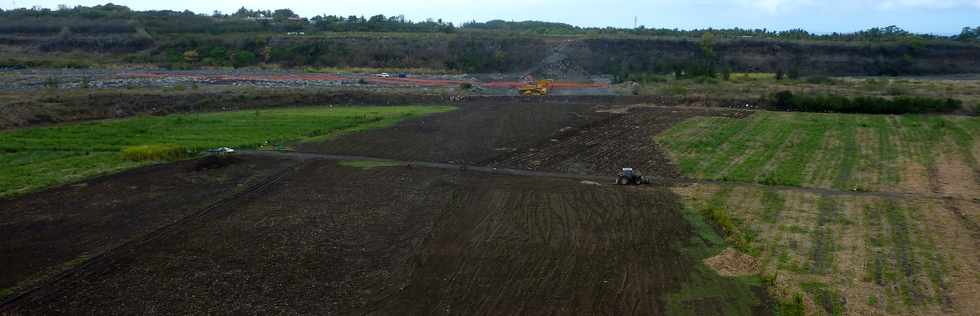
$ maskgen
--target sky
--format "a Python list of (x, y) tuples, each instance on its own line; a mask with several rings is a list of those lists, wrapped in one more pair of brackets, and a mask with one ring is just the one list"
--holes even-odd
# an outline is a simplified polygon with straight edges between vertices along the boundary
[[(615, 0), (433, 0), (424, 1), (402, 0), (280, 0), (276, 1), (260, 0), (119, 0), (112, 2), (138, 10), (160, 9), (181, 10), (188, 9), (198, 13), (212, 13), (215, 9), (229, 14), (243, 6), (252, 9), (269, 9), (290, 8), (305, 18), (323, 14), (348, 16), (353, 15), (405, 15), (409, 20), (441, 19), (456, 24), (471, 21), (485, 21), (495, 19), (513, 21), (534, 20), (567, 23), (580, 26), (593, 26), (634, 27), (634, 20), (647, 27), (688, 29), (714, 27), (766, 28), (772, 30), (802, 28), (815, 33), (851, 32), (877, 26), (896, 25), (912, 32), (947, 35), (958, 34), (964, 26), (980, 27), (980, 0), (718, 0), (700, 0), (680, 1), (658, 0), (635, 1)], [(0, 0), (0, 9), (38, 6), (55, 9), (59, 4), (71, 6), (104, 4), (109, 0)]]

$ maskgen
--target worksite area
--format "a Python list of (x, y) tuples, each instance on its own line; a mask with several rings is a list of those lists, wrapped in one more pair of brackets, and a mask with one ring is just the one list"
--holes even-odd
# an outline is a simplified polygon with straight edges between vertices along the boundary
[[(4, 143), (56, 156), (32, 166), (15, 151), (4, 155), (36, 170), (66, 168), (63, 164), (103, 154), (96, 148), (116, 142), (104, 139), (83, 152), (67, 153), (52, 137), (153, 127), (145, 136), (202, 148), (216, 147), (193, 133), (178, 136), (169, 125), (222, 124), (210, 137), (242, 139), (238, 150), (161, 164), (122, 163), (128, 171), (86, 177), (53, 188), (8, 195), (0, 204), (3, 214), (4, 313), (19, 314), (135, 313), (140, 314), (267, 313), (362, 314), (766, 314), (795, 309), (831, 314), (844, 310), (861, 313), (970, 314), (976, 297), (980, 203), (977, 199), (977, 138), (959, 139), (977, 133), (980, 120), (951, 116), (920, 117), (790, 113), (723, 108), (641, 105), (610, 105), (543, 98), (532, 102), (470, 102), (447, 107), (359, 106), (309, 107), (148, 117), (35, 127), (4, 132)], [(266, 133), (294, 133), (300, 141), (277, 144), (252, 141), (250, 127), (263, 124)], [(309, 117), (324, 131), (269, 131), (268, 126), (301, 125)], [(629, 167), (644, 181), (620, 182), (616, 177)]]
[[(740, 1), (630, 3), (653, 15), (694, 5), (698, 16), (676, 15), (679, 20), (707, 23), (737, 16), (773, 27), (688, 29), (645, 27), (633, 13), (605, 3), (589, 6), (540, 1), (512, 6), (518, 17), (601, 7), (621, 14), (581, 13), (601, 24), (629, 15), (633, 28), (580, 26), (554, 22), (497, 20), (453, 22), (400, 15), (335, 15), (345, 3), (334, 3), (310, 18), (288, 9), (235, 8), (234, 13), (131, 9), (117, 4), (57, 8), (0, 8), (0, 315), (778, 315), (976, 315), (980, 309), (980, 27), (917, 33), (893, 25), (859, 30), (834, 14), (833, 33), (811, 33), (794, 26), (779, 30), (754, 14), (781, 15), (800, 9), (818, 16), (833, 4), (812, 1), (751, 3)], [(980, 16), (979, 7), (953, 1), (921, 10), (956, 10), (949, 18)], [(358, 2), (358, 13), (380, 3), (404, 10), (405, 1)], [(470, 2), (422, 6), (433, 16)], [(914, 4), (900, 1), (886, 6), (897, 12)], [(854, 2), (855, 11), (885, 10)]]

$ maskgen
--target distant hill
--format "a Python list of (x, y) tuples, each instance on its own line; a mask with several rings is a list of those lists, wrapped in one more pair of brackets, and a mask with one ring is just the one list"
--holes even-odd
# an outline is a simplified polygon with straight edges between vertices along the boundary
[[(330, 16), (300, 17), (287, 9), (268, 11), (241, 9), (231, 14), (199, 14), (189, 11), (136, 11), (112, 4), (58, 9), (21, 9), (0, 11), (0, 51), (9, 58), (0, 62), (0, 67), (53, 67), (124, 63), (155, 64), (165, 67), (233, 66), (240, 67), (267, 63), (290, 67), (321, 66), (344, 67), (394, 67), (448, 69), (466, 72), (518, 72), (542, 68), (540, 63), (561, 48), (559, 63), (550, 63), (580, 74), (619, 74), (639, 72), (665, 73), (698, 68), (708, 60), (713, 67), (742, 71), (796, 71), (809, 74), (845, 75), (902, 75), (980, 72), (980, 28), (965, 28), (959, 36), (941, 36), (910, 33), (894, 26), (844, 34), (815, 34), (800, 30), (779, 31), (734, 29), (681, 30), (661, 29), (584, 28), (561, 23), (531, 21), (513, 22), (499, 20), (466, 23), (459, 26), (439, 20), (409, 21), (400, 16)], [(704, 40), (710, 39), (711, 51), (705, 51)], [(97, 54), (99, 58), (80, 58)]]

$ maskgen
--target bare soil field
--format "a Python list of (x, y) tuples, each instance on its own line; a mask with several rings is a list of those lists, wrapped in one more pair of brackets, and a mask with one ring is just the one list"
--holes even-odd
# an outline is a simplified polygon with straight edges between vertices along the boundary
[[(324, 161), (308, 162), (266, 191), (223, 206), (219, 216), (197, 224), (186, 233), (150, 242), (126, 252), (117, 253), (109, 268), (57, 284), (59, 290), (18, 302), (17, 314), (201, 314), (205, 313), (260, 314), (662, 314), (670, 300), (694, 272), (695, 260), (679, 247), (692, 233), (679, 211), (678, 197), (666, 189), (623, 190), (617, 187), (589, 185), (570, 180), (485, 175), (454, 171), (404, 167), (384, 167), (362, 170)], [(726, 302), (728, 298), (722, 294), (703, 302)]]
[(750, 111), (710, 108), (630, 107), (613, 107), (600, 110), (615, 116), (578, 128), (569, 128), (561, 130), (552, 138), (493, 162), (492, 165), (503, 167), (591, 175), (615, 175), (622, 167), (633, 167), (649, 176), (671, 179), (681, 176), (672, 162), (652, 139), (653, 135), (659, 134), (679, 122), (697, 116), (718, 116), (740, 118), (750, 115)]
[(185, 217), (197, 210), (281, 169), (292, 163), (284, 159), (268, 158), (249, 158), (221, 163), (211, 163), (207, 160), (194, 160), (142, 168), (119, 174), (97, 178), (12, 199), (0, 200), (0, 264), (4, 267), (0, 277), (0, 289), (30, 286), (34, 279), (56, 274), (106, 250)]
[(612, 116), (612, 114), (596, 112), (596, 104), (580, 103), (507, 103), (482, 102), (463, 106), (459, 110), (414, 120), (404, 121), (391, 128), (373, 130), (320, 143), (300, 144), (298, 151), (336, 154), (359, 155), (393, 159), (459, 163), (478, 165), (527, 147), (557, 135), (561, 129), (584, 126)]
[(697, 116), (720, 116), (740, 118), (750, 115), (749, 111), (718, 108), (682, 107), (621, 106), (592, 103), (502, 103), (492, 99), (472, 105), (467, 105), (456, 111), (403, 122), (391, 128), (369, 131), (321, 143), (304, 144), (298, 147), (298, 151), (337, 154), (358, 155), (402, 160), (431, 161), (589, 175), (615, 175), (619, 168), (632, 166), (651, 175), (664, 178), (677, 178), (679, 173), (653, 140), (653, 136), (686, 119)]

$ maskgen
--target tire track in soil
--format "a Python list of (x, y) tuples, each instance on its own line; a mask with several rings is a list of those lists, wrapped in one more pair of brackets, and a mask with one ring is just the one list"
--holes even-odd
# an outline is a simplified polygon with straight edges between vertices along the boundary
[[(245, 155), (272, 156), (282, 155), (302, 159), (319, 159), (340, 161), (357, 160), (391, 162), (413, 167), (455, 170), (480, 173), (519, 176), (567, 179), (597, 182), (601, 184), (611, 184), (615, 182), (615, 177), (610, 175), (606, 176), (585, 174), (537, 171), (487, 166), (475, 166), (459, 164), (418, 161), (403, 161), (373, 157), (291, 152), (277, 152), (239, 151)], [(823, 188), (780, 185), (770, 185), (751, 182), (726, 180), (706, 180), (681, 177), (644, 176), (651, 180), (651, 184), (655, 186), (679, 186), (697, 184), (725, 185), (761, 189), (769, 189), (784, 192), (797, 192), (828, 196), (852, 196), (894, 198), (915, 198), (933, 200), (951, 199), (958, 200), (965, 200), (964, 198), (939, 194), (908, 192), (876, 191), (851, 191)]]
[[(662, 222), (673, 218), (664, 214), (673, 208), (658, 207), (668, 202), (660, 197), (667, 192), (628, 192), (564, 181), (528, 179), (507, 182), (512, 186), (503, 186), (495, 180), (470, 177), (459, 190), (462, 194), (438, 221), (418, 260), (419, 266), (411, 274), (411, 281), (402, 291), (373, 304), (369, 313), (472, 314), (540, 314), (544, 313), (581, 314), (604, 311), (619, 314), (648, 314), (657, 312), (659, 303), (648, 294), (661, 293), (675, 280), (656, 280), (673, 275), (663, 269), (682, 269), (687, 265), (663, 263), (658, 257), (676, 258), (670, 252), (670, 241), (683, 235), (672, 231), (683, 225)], [(655, 270), (638, 274), (637, 269)]]
[[(943, 199), (943, 205), (946, 210), (951, 212), (959, 221), (966, 229), (970, 231), (970, 234), (974, 239), (980, 249), (980, 224), (975, 222), (963, 212), (956, 204), (956, 199), (948, 197)], [(980, 253), (978, 253), (978, 258), (980, 258)]]
[(177, 221), (164, 226), (142, 236), (128, 241), (114, 248), (105, 251), (92, 257), (76, 267), (64, 271), (33, 288), (11, 297), (0, 303), (0, 315), (16, 314), (18, 306), (26, 302), (33, 303), (43, 303), (46, 299), (59, 295), (72, 288), (72, 285), (89, 276), (107, 274), (137, 257), (140, 252), (153, 244), (198, 228), (207, 221), (229, 213), (234, 210), (232, 203), (251, 198), (264, 191), (280, 181), (288, 174), (298, 168), (303, 163), (297, 163), (242, 190), (209, 205)]

